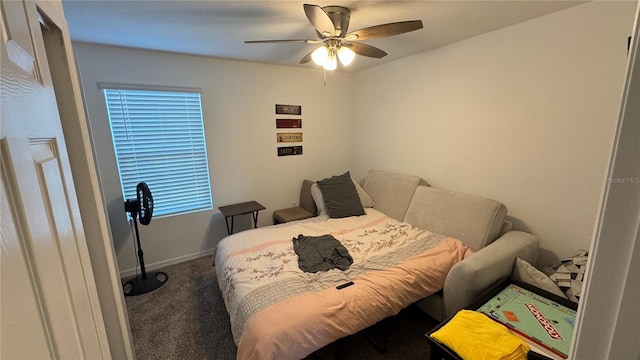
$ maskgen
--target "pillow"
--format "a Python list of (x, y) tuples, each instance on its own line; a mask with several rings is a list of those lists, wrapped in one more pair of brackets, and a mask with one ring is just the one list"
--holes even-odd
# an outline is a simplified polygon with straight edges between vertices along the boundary
[(566, 299), (567, 298), (560, 288), (546, 275), (541, 271), (537, 269), (526, 261), (518, 257), (517, 256), (514, 266), (512, 277), (514, 280), (518, 280), (542, 289)]
[(327, 215), (324, 203), (324, 199), (322, 198), (322, 194), (317, 184), (317, 183), (314, 182), (311, 187), (311, 194), (314, 201), (316, 205), (318, 215)]
[(375, 204), (373, 200), (366, 192), (357, 182), (353, 182), (356, 189), (362, 205), (365, 208), (371, 208), (375, 206)]
[(558, 287), (562, 290), (568, 299), (577, 303), (580, 299), (584, 275), (588, 260), (588, 252), (581, 249), (574, 255), (568, 258), (562, 259), (560, 263), (545, 267), (543, 270), (548, 275), (550, 279), (556, 283)]
[(355, 186), (348, 171), (343, 174), (317, 181), (317, 185), (322, 195), (326, 211), (330, 218), (339, 218), (364, 215), (365, 212)]
[[(311, 187), (311, 194), (317, 208), (317, 212), (319, 215), (323, 214), (327, 214), (325, 207), (324, 200), (321, 192), (317, 184), (315, 182)], [(375, 206), (375, 202), (357, 182), (353, 182), (361, 202), (363, 208), (371, 208)]]

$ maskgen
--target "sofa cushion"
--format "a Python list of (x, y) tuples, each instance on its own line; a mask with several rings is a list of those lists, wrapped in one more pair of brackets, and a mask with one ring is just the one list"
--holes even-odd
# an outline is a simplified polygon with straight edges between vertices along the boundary
[(298, 206), (299, 207), (293, 207), (284, 209), (280, 209), (273, 212), (273, 216), (274, 224), (286, 223), (287, 222), (305, 219), (315, 216), (307, 210), (302, 207)]
[(397, 220), (402, 220), (404, 217), (413, 195), (416, 188), (422, 181), (419, 177), (411, 175), (396, 174), (377, 170), (370, 170), (367, 175), (363, 180), (362, 187), (375, 203), (374, 208)]
[(506, 206), (496, 201), (479, 197), (434, 188), (426, 186), (418, 186), (416, 190), (403, 220), (413, 225), (432, 232), (446, 235), (462, 240), (474, 253), (492, 242), (500, 235), (507, 210)]

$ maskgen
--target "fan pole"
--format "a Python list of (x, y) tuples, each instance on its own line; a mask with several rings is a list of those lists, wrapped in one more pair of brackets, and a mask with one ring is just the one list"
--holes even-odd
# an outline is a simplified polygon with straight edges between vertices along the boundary
[(138, 216), (140, 204), (140, 201), (129, 201), (128, 199), (125, 203), (125, 208), (131, 215), (133, 223), (134, 221), (135, 236), (138, 249), (137, 253), (141, 269), (141, 276), (138, 276), (126, 282), (123, 286), (123, 291), (125, 296), (132, 296), (145, 294), (157, 289), (166, 283), (168, 279), (168, 275), (163, 272), (153, 272), (148, 279), (144, 263), (143, 252), (140, 240), (138, 225)]
[(143, 280), (147, 280), (147, 276), (144, 263), (143, 255), (143, 251), (141, 246), (138, 228), (138, 226), (135, 215), (134, 214), (133, 222), (134, 220), (134, 225), (135, 233), (137, 244), (138, 249), (137, 253), (139, 260), (141, 268), (141, 275)]

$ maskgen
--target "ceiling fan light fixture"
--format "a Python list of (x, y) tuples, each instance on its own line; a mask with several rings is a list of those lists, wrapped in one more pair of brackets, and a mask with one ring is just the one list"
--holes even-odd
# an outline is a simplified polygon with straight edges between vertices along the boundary
[(356, 55), (354, 51), (353, 51), (349, 48), (345, 46), (341, 46), (338, 50), (337, 54), (340, 61), (343, 66), (347, 66), (351, 64), (354, 59)]
[(337, 67), (337, 59), (335, 53), (331, 54), (328, 55), (323, 65), (324, 69), (330, 71), (332, 71), (336, 69)]
[(321, 46), (316, 49), (312, 54), (312, 59), (316, 64), (320, 66), (324, 66), (329, 54), (329, 49), (325, 46)]

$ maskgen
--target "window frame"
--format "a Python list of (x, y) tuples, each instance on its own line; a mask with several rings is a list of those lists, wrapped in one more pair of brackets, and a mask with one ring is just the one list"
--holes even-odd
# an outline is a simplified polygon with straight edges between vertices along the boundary
[[(123, 200), (135, 198), (135, 185), (128, 189), (127, 184), (145, 181), (149, 186), (154, 197), (154, 218), (159, 218), (212, 210), (214, 206), (211, 184), (202, 101), (202, 89), (106, 83), (99, 83), (98, 87), (103, 92), (120, 185)], [(143, 124), (145, 120), (137, 119), (129, 107), (122, 103), (127, 96), (147, 97), (153, 100), (153, 93), (165, 93), (173, 99), (185, 95), (183, 110), (185, 118), (174, 118), (168, 126), (169, 130), (163, 129), (163, 121), (167, 121), (167, 113), (162, 113), (164, 102), (157, 105), (143, 105), (141, 116), (149, 115), (152, 109), (160, 112), (152, 130), (160, 138), (181, 126), (180, 122), (184, 121), (185, 132), (190, 134), (177, 135), (180, 141), (173, 150), (185, 150), (191, 162), (191, 172), (186, 172), (190, 180), (178, 179), (179, 189), (188, 192), (201, 189), (200, 195), (194, 195), (194, 205), (173, 207), (162, 202), (178, 201), (180, 196), (172, 195), (176, 189), (168, 190), (176, 173), (169, 172), (169, 178), (143, 179), (132, 180), (126, 173), (132, 172), (123, 170), (127, 166), (135, 166), (135, 172), (151, 171), (151, 178), (157, 166), (141, 167), (137, 159), (127, 164), (121, 159), (128, 156), (135, 158), (136, 145), (130, 140), (131, 151), (127, 152), (120, 148), (118, 141), (123, 141), (123, 136), (118, 137), (114, 131), (114, 126), (131, 126)], [(164, 149), (168, 148), (163, 139), (150, 139), (146, 144), (154, 148), (154, 161), (175, 155), (166, 156)], [(180, 161), (171, 165), (163, 164), (155, 175), (162, 175), (162, 171), (168, 171), (175, 167), (187, 167)], [(109, 104), (114, 101), (120, 103), (121, 115), (112, 117), (115, 108)], [(140, 130), (126, 130), (126, 136), (139, 136)], [(159, 209), (157, 193), (162, 197), (170, 194), (169, 200), (161, 200), (162, 205)], [(191, 112), (194, 100), (197, 96), (197, 112)], [(163, 189), (154, 191), (154, 182), (162, 184)], [(195, 181), (196, 185), (192, 188), (186, 181)], [(137, 149), (143, 148), (144, 144), (138, 144)], [(178, 108), (182, 105), (178, 102)]]

